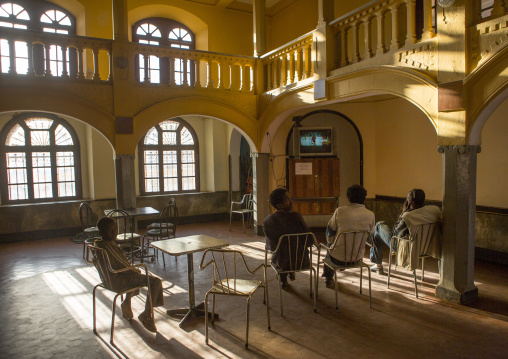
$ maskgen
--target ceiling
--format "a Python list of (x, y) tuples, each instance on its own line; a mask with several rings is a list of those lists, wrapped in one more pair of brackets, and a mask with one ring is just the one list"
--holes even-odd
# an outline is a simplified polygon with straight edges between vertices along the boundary
[[(240, 11), (253, 13), (253, 0), (186, 0), (186, 1), (198, 3), (216, 7), (221, 8)], [(275, 15), (296, 1), (297, 0), (265, 0), (266, 7), (265, 14), (269, 16)]]

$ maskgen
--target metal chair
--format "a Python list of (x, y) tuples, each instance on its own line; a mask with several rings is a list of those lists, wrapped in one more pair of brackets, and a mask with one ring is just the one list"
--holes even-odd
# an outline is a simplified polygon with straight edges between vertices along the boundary
[[(100, 287), (116, 293), (113, 300), (112, 309), (111, 332), (110, 343), (114, 345), (113, 338), (114, 340), (114, 326), (117, 297), (127, 293), (136, 291), (147, 286), (148, 289), (147, 294), (147, 299), (150, 305), (152, 319), (154, 316), (150, 291), (149, 273), (145, 264), (138, 264), (126, 267), (115, 271), (112, 267), (106, 250), (91, 245), (87, 247), (92, 253), (93, 256), (91, 261), (89, 260), (87, 254), (87, 262), (92, 264), (96, 267), (102, 282), (96, 285), (93, 290), (93, 331), (95, 335), (98, 335), (96, 325), (96, 290)], [(112, 275), (133, 269), (134, 268), (144, 268), (147, 280), (146, 285), (132, 288), (123, 291), (115, 290), (110, 279)]]
[[(144, 253), (148, 251), (150, 241), (155, 241), (173, 238), (176, 236), (176, 230), (178, 219), (178, 210), (174, 201), (170, 200), (169, 204), (160, 212), (159, 221), (149, 225), (147, 230), (142, 238), (141, 243), (142, 252), (141, 257), (142, 261)], [(158, 250), (155, 250), (154, 256), (148, 256), (153, 258), (158, 257)], [(165, 268), (165, 260), (164, 253), (162, 253), (163, 261)]]
[[(305, 233), (291, 234), (287, 234), (280, 237), (276, 248), (273, 252), (265, 248), (265, 272), (268, 265), (268, 253), (272, 253), (272, 257), (276, 252), (283, 250), (289, 255), (289, 270), (281, 270), (277, 268), (270, 262), (270, 265), (276, 273), (278, 280), (279, 288), (280, 306), (281, 316), (283, 316), (283, 304), (280, 273), (290, 273), (310, 271), (310, 296), (313, 300), (314, 312), (317, 312), (316, 304), (317, 294), (317, 274), (316, 270), (312, 265), (312, 246), (319, 250), (319, 245), (314, 234), (310, 232)], [(309, 264), (306, 266), (305, 259), (308, 251), (309, 253)], [(313, 275), (315, 278), (315, 284), (313, 287)]]
[[(319, 271), (319, 264), (322, 263), (329, 268), (334, 271), (335, 291), (336, 310), (338, 310), (338, 296), (337, 271), (340, 271), (355, 268), (360, 268), (360, 295), (362, 292), (363, 267), (367, 268), (369, 280), (369, 307), (372, 308), (371, 281), (371, 273), (369, 265), (365, 264), (363, 260), (367, 239), (371, 236), (368, 231), (351, 231), (349, 232), (343, 232), (338, 235), (330, 246), (320, 244), (320, 249), (326, 249), (328, 256), (321, 262), (320, 261), (321, 250), (318, 253), (318, 273)], [(343, 253), (340, 258), (333, 257), (344, 264), (336, 264), (329, 259), (329, 254), (336, 248), (343, 249)]]
[[(214, 322), (215, 312), (215, 295), (225, 295), (247, 297), (247, 318), (245, 347), (248, 348), (249, 321), (250, 313), (250, 303), (252, 296), (258, 288), (264, 287), (264, 303), (266, 306), (266, 310), (268, 325), (268, 330), (271, 330), (269, 310), (268, 291), (266, 269), (264, 272), (264, 281), (250, 279), (237, 279), (237, 257), (241, 258), (249, 274), (253, 274), (265, 265), (261, 264), (252, 271), (249, 267), (242, 252), (237, 250), (221, 249), (207, 249), (204, 253), (199, 269), (205, 269), (208, 265), (213, 264), (213, 286), (205, 295), (205, 342), (208, 346), (209, 341), (208, 328), (208, 296), (212, 293), (212, 323)], [(204, 262), (209, 252), (212, 257), (205, 265)], [(217, 260), (216, 255), (219, 257)]]
[(133, 232), (133, 228), (134, 228), (131, 216), (125, 211), (120, 209), (115, 209), (107, 212), (107, 217), (113, 218), (117, 222), (118, 234), (116, 238), (116, 242), (120, 248), (124, 251), (127, 257), (130, 258), (132, 263), (134, 263), (135, 255), (137, 253), (140, 251), (140, 243), (141, 235)]
[[(419, 224), (413, 234), (410, 227), (410, 234), (409, 238), (405, 238), (394, 236), (391, 238), (390, 245), (389, 264), (387, 282), (387, 288), (389, 288), (391, 271), (392, 258), (393, 254), (397, 256), (399, 247), (402, 242), (407, 242), (409, 247), (409, 254), (412, 259), (414, 255), (418, 262), (422, 259), (422, 271), (421, 280), (423, 283), (424, 277), (424, 262), (426, 257), (432, 257), (427, 254), (432, 241), (438, 233), (440, 234), (440, 223), (435, 222), (429, 223)], [(415, 295), (418, 299), (418, 293), (416, 271), (416, 267), (418, 263), (417, 262), (413, 269), (413, 273), (415, 288)], [(438, 259), (438, 272), (441, 273), (440, 264), (440, 259)], [(393, 250), (395, 241), (397, 241), (397, 249)], [(398, 257), (396, 257), (395, 265), (395, 269), (397, 269), (397, 261)], [(414, 250), (416, 253), (412, 254)]]
[(242, 223), (244, 232), (245, 234), (245, 215), (248, 219), (248, 225), (253, 219), (253, 215), (254, 211), (253, 206), (253, 194), (249, 193), (244, 195), (241, 202), (237, 202), (233, 201), (231, 203), (230, 212), (229, 231), (231, 231), (231, 225), (232, 217), (233, 213), (241, 214), (242, 218)]
[(85, 256), (86, 247), (93, 244), (96, 238), (100, 238), (98, 228), (95, 226), (96, 220), (93, 215), (92, 210), (90, 206), (87, 202), (82, 202), (79, 208), (79, 212), (80, 222), (83, 229), (84, 240), (83, 241), (83, 259), (86, 259)]

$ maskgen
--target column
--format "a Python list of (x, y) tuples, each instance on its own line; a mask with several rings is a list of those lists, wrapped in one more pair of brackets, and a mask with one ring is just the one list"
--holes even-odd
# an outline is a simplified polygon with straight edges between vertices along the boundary
[(384, 42), (385, 33), (384, 30), (384, 18), (383, 13), (380, 11), (376, 14), (377, 18), (377, 44), (376, 55), (382, 55), (385, 51), (386, 53), (386, 48)]
[(450, 146), (439, 146), (438, 151), (443, 154), (443, 230), (441, 272), (441, 277), (436, 290), (436, 296), (443, 299), (462, 304), (467, 304), (476, 300), (478, 296), (478, 290), (474, 283), (475, 220), (476, 208), (476, 189), (477, 155), (480, 150), (480, 146)]
[(398, 38), (399, 27), (398, 20), (398, 7), (393, 6), (391, 9), (391, 13), (392, 17), (391, 16), (392, 24), (392, 39), (391, 43), (390, 50), (395, 50), (401, 47)]
[(83, 80), (85, 79), (84, 67), (84, 63), (83, 48), (82, 49), (81, 47), (77, 49), (78, 57), (78, 79)]
[(134, 164), (135, 154), (125, 154), (123, 155), (116, 155), (115, 158), (116, 191), (117, 208), (122, 209), (130, 209), (136, 207), (135, 173), (135, 168)]
[(344, 28), (340, 30), (340, 42), (341, 46), (340, 59), (340, 67), (344, 67), (348, 64), (347, 49), (347, 30), (348, 29)]
[(434, 36), (432, 24), (432, 0), (423, 0), (423, 27), (422, 40), (427, 40), (433, 37)]
[(254, 214), (254, 234), (259, 235), (264, 235), (262, 228), (262, 224), (264, 220), (270, 213), (269, 196), (270, 193), (269, 188), (269, 153), (252, 153), (253, 175)]
[(305, 47), (304, 53), (305, 57), (304, 64), (305, 62), (305, 78), (310, 78), (312, 75), (312, 65), (311, 46), (310, 44), (306, 44)]
[(360, 58), (359, 53), (359, 47), (358, 30), (358, 26), (357, 24), (353, 24), (352, 29), (353, 46), (353, 50), (352, 63), (356, 63), (358, 62)]
[[(98, 81), (100, 80), (99, 67), (99, 49), (93, 49), (94, 67), (94, 71), (93, 80), (97, 80)], [(146, 77), (145, 80), (146, 82)]]
[(371, 34), (370, 29), (371, 19), (366, 18), (364, 22), (365, 42), (365, 58), (368, 58), (373, 57), (372, 47), (371, 46)]
[(318, 3), (318, 27), (329, 23), (329, 22), (334, 20), (334, 0), (319, 0)]
[(295, 56), (296, 52), (295, 51), (291, 51), (289, 54), (289, 83), (294, 83), (295, 81)]
[(62, 73), (62, 78), (68, 78), (67, 59), (67, 47), (64, 45), (63, 45), (59, 48), (61, 49), (62, 57), (62, 68), (63, 66)]
[(113, 39), (125, 42), (128, 42), (128, 21), (127, 0), (113, 0), (112, 2), (113, 10), (112, 8), (113, 18)]
[(258, 57), (266, 52), (266, 34), (265, 11), (265, 0), (253, 0), (253, 20), (254, 30), (253, 28), (254, 36), (254, 56)]
[(406, 39), (405, 46), (408, 46), (414, 44), (416, 40), (416, 32), (415, 28), (416, 22), (415, 16), (416, 6), (416, 0), (408, 0), (406, 1), (407, 5), (407, 34)]

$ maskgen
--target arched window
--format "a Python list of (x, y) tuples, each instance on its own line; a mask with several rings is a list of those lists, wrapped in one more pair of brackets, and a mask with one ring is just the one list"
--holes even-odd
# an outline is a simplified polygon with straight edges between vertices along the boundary
[[(137, 22), (132, 28), (133, 41), (143, 44), (166, 46), (174, 48), (191, 49), (195, 49), (195, 41), (194, 34), (184, 25), (173, 20), (162, 18), (149, 18)], [(174, 59), (174, 64), (170, 67), (169, 58), (163, 58), (160, 59), (152, 55), (150, 56), (138, 55), (136, 62), (137, 77), (139, 82), (162, 83), (169, 83), (173, 75), (176, 85), (183, 85), (185, 78), (184, 73), (186, 73), (187, 83), (189, 84), (193, 83), (194, 71), (193, 61), (188, 60), (185, 65), (183, 59)]]
[[(76, 34), (75, 18), (64, 9), (45, 1), (31, 1), (27, 0), (5, 1), (0, 1), (0, 26), (39, 32), (49, 32), (59, 34), (72, 35)], [(27, 43), (23, 41), (15, 41), (11, 43), (6, 39), (0, 39), (0, 72), (7, 73), (26, 74), (28, 70), (28, 50)], [(33, 61), (36, 74), (43, 76), (46, 56), (49, 56), (49, 68), (45, 70), (53, 76), (61, 76), (68, 73), (64, 69), (62, 48), (52, 44), (47, 53), (41, 44), (33, 44)], [(72, 76), (76, 73), (76, 49), (68, 49), (66, 53), (66, 67)], [(15, 57), (11, 63), (11, 56)]]
[(170, 119), (162, 122), (151, 128), (140, 141), (138, 145), (138, 152), (140, 180), (140, 194), (152, 194), (199, 191), (199, 165), (198, 156), (199, 148), (196, 134), (190, 125), (181, 119)]
[(18, 203), (63, 200), (81, 198), (80, 147), (78, 138), (73, 129), (66, 121), (54, 115), (38, 113), (29, 113), (14, 117), (0, 132), (0, 183), (3, 203)]

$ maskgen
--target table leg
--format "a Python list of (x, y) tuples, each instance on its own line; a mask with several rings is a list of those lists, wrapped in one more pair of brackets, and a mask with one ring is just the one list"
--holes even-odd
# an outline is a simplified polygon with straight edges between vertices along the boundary
[[(196, 306), (195, 303), (194, 277), (193, 253), (187, 254), (188, 278), (189, 302), (189, 309), (181, 309), (167, 310), (167, 314), (171, 316), (180, 315), (185, 315), (182, 319), (179, 324), (180, 328), (182, 328), (185, 321), (192, 316), (196, 316), (205, 317), (204, 302), (202, 302)], [(218, 318), (218, 314), (216, 312), (213, 318)], [(209, 312), (209, 317), (211, 317), (211, 312)]]

